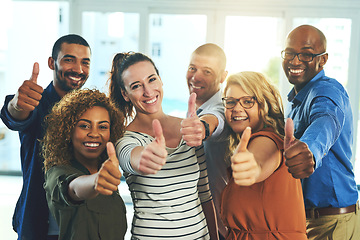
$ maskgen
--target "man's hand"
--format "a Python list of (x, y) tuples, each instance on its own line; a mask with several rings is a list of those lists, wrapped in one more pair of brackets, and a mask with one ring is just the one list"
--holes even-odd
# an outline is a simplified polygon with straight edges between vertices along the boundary
[(107, 146), (107, 151), (109, 159), (104, 162), (98, 172), (97, 176), (95, 180), (95, 190), (99, 193), (105, 195), (112, 195), (113, 192), (117, 190), (117, 188), (120, 183), (121, 173), (119, 169), (119, 162), (117, 157), (116, 154), (114, 146), (111, 142), (108, 142), (106, 146)]
[(247, 148), (251, 135), (251, 128), (247, 127), (244, 131), (242, 135), (239, 143), (232, 157), (231, 156), (231, 161), (232, 175), (236, 184), (242, 186), (249, 186), (255, 183), (258, 178), (260, 174), (261, 170), (257, 162), (254, 157), (253, 153), (249, 152)]
[(144, 148), (140, 154), (140, 157), (137, 162), (134, 163), (136, 169), (143, 174), (155, 174), (162, 169), (163, 165), (165, 165), (167, 156), (166, 145), (161, 125), (159, 120), (155, 119), (152, 123), (154, 133), (155, 137), (155, 140), (149, 144)]
[(188, 105), (188, 109), (187, 116), (186, 118), (182, 120), (181, 125), (180, 133), (182, 134), (183, 138), (187, 145), (192, 147), (201, 145), (203, 140), (205, 136), (205, 129), (203, 124), (200, 120), (198, 116), (196, 114), (196, 103), (195, 105), (196, 97), (196, 93), (192, 93), (189, 98)]
[(299, 140), (295, 139), (294, 134), (294, 127), (292, 119), (288, 118), (286, 121), (285, 126), (284, 152), (285, 162), (286, 166), (288, 167), (288, 171), (291, 173), (294, 178), (301, 179), (309, 177), (314, 171), (315, 161), (312, 153), (308, 147), (306, 143), (302, 142)]
[(21, 120), (25, 119), (29, 114), (30, 112), (34, 110), (36, 106), (38, 106), (41, 99), (42, 98), (43, 88), (37, 84), (37, 80), (39, 73), (39, 64), (34, 62), (32, 74), (29, 80), (25, 80), (18, 90), (14, 97), (10, 102), (8, 106), (8, 109), (11, 115), (15, 118)]

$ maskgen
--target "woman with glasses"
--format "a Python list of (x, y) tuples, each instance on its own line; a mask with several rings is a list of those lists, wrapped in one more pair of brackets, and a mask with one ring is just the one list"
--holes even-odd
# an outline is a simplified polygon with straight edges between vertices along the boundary
[(241, 72), (229, 76), (224, 91), (223, 103), (225, 108), (225, 114), (226, 120), (232, 130), (230, 140), (231, 177), (222, 194), (221, 215), (223, 221), (228, 230), (226, 239), (250, 239), (254, 240), (273, 239), (294, 239), (299, 240), (306, 239), (305, 218), (301, 184), (299, 179), (294, 179), (288, 171), (283, 156), (284, 120), (283, 109), (280, 95), (278, 91), (266, 78), (263, 74), (255, 72)]

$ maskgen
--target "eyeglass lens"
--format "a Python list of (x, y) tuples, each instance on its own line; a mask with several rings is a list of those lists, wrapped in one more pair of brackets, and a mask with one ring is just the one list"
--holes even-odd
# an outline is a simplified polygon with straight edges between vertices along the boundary
[(253, 97), (246, 96), (238, 99), (230, 97), (228, 98), (224, 98), (224, 106), (227, 108), (234, 108), (238, 102), (239, 102), (242, 107), (247, 109), (252, 108), (255, 102)]
[(312, 61), (315, 56), (317, 56), (317, 54), (305, 53), (297, 53), (282, 51), (282, 58), (286, 60), (292, 60), (297, 56), (299, 61), (308, 62)]

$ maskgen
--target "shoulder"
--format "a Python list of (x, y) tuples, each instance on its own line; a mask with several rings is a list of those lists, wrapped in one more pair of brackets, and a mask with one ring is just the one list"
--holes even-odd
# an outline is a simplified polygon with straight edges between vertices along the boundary
[(274, 130), (270, 128), (266, 128), (264, 129), (252, 134), (250, 140), (251, 141), (255, 141), (256, 143), (263, 144), (266, 146), (266, 144), (270, 144), (276, 146), (279, 150), (283, 149), (283, 138), (276, 134)]
[(335, 79), (324, 76), (316, 81), (309, 90), (309, 96), (314, 97), (326, 97), (334, 100), (338, 99), (349, 98), (346, 90), (343, 85), (336, 80)]

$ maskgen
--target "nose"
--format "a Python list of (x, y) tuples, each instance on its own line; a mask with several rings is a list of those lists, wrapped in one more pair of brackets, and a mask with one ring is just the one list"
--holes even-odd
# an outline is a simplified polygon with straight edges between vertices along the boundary
[(302, 63), (299, 59), (299, 55), (297, 55), (293, 58), (295, 59), (290, 60), (289, 62), (294, 65), (298, 65)]
[(72, 68), (73, 71), (79, 74), (81, 74), (85, 71), (83, 71), (83, 67), (81, 63), (81, 62), (76, 61), (73, 65)]
[(91, 128), (88, 133), (88, 135), (89, 137), (96, 138), (100, 136), (100, 134), (97, 128)]
[(195, 80), (195, 77), (196, 73), (194, 73), (191, 78), (193, 80)]
[(239, 111), (237, 112), (244, 111), (244, 109), (240, 103), (240, 101), (237, 101), (233, 109), (233, 111)]
[(143, 90), (144, 88), (144, 94), (142, 95), (147, 96), (152, 96), (153, 90), (149, 85), (145, 84), (144, 85)]

